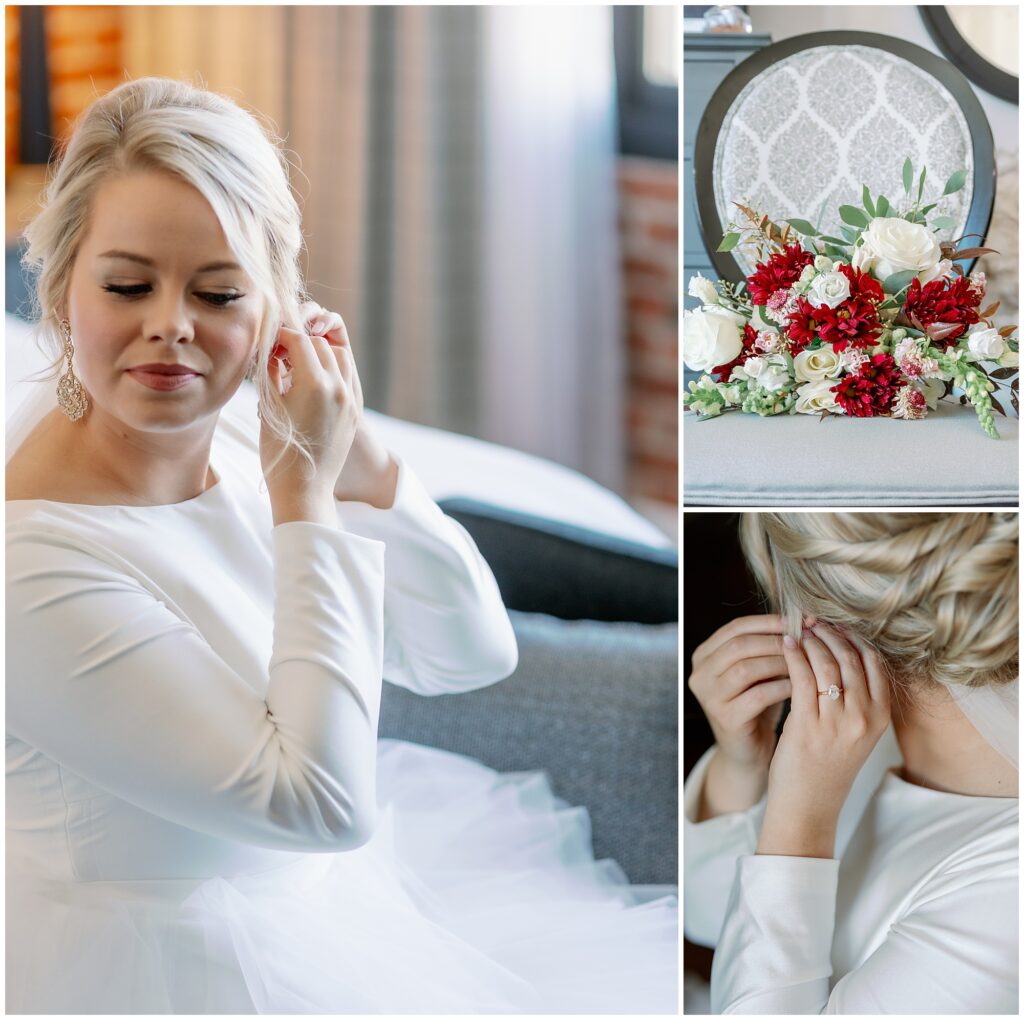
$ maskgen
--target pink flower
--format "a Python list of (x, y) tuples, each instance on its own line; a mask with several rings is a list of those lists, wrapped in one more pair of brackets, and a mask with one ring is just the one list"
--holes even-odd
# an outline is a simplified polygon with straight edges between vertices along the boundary
[(909, 420), (920, 419), (925, 417), (927, 413), (927, 402), (923, 393), (912, 386), (906, 385), (899, 390), (893, 403), (892, 416)]
[(985, 296), (987, 283), (986, 278), (986, 274), (980, 270), (975, 270), (969, 276), (969, 292), (976, 306), (980, 306), (981, 302)]
[(916, 379), (935, 375), (939, 370), (938, 362), (933, 358), (923, 356), (914, 338), (908, 336), (897, 344), (894, 353), (895, 359), (906, 378)]
[(782, 343), (780, 335), (776, 331), (770, 330), (763, 330), (758, 333), (754, 344), (755, 348), (768, 354), (776, 352), (780, 347)]

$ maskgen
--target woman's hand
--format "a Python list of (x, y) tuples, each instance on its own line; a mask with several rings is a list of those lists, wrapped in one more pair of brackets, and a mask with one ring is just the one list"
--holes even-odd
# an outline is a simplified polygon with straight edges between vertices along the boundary
[[(879, 653), (860, 638), (820, 622), (804, 632), (802, 647), (787, 636), (782, 646), (792, 684), (791, 709), (770, 766), (767, 805), (757, 853), (820, 857), (832, 857), (838, 816), (855, 779), (890, 721), (889, 678)], [(843, 691), (836, 701), (824, 694), (833, 683)]]
[(359, 424), (348, 456), (335, 482), (334, 493), (336, 499), (361, 501), (380, 508), (390, 507), (394, 501), (397, 482), (398, 467), (389, 452), (369, 428), (362, 414), (363, 396), (346, 326), (341, 316), (313, 302), (305, 302), (300, 308), (306, 329), (310, 334), (324, 337), (340, 359), (344, 351), (352, 362), (353, 374), (353, 386), (360, 412)]
[(291, 520), (313, 520), (325, 523), (333, 522), (333, 486), (349, 454), (361, 415), (361, 407), (353, 384), (354, 364), (348, 351), (335, 352), (324, 338), (281, 326), (269, 367), (270, 381), (277, 388), (285, 411), (298, 431), (305, 437), (312, 460), (312, 465), (299, 453), (270, 432), (265, 421), (261, 422), (260, 453), (276, 524)]
[(778, 614), (737, 618), (719, 629), (694, 651), (688, 686), (700, 704), (711, 726), (719, 753), (733, 769), (759, 773), (766, 777), (775, 747), (775, 733), (784, 700), (790, 696), (791, 688), (782, 640), (786, 624)]

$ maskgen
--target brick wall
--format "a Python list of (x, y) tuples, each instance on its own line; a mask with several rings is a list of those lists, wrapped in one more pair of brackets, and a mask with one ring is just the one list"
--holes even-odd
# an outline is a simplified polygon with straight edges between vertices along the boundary
[(629, 484), (631, 497), (644, 502), (652, 501), (676, 506), (678, 498), (678, 198), (677, 163), (636, 157), (622, 157), (619, 162), (620, 233), (625, 287), (628, 379), (628, 426)]

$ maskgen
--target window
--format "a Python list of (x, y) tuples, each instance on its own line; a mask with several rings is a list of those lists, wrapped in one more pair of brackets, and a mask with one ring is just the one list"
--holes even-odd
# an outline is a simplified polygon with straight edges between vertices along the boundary
[(614, 37), (619, 115), (619, 150), (624, 154), (639, 155), (672, 160), (678, 160), (678, 99), (679, 59), (678, 6), (615, 6), (614, 11)]

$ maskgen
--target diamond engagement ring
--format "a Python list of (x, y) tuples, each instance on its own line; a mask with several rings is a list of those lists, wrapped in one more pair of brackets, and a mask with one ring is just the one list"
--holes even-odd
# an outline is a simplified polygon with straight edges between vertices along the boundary
[(826, 696), (831, 700), (838, 700), (839, 696), (844, 692), (842, 688), (835, 684), (831, 684), (826, 691), (818, 691), (819, 696)]

